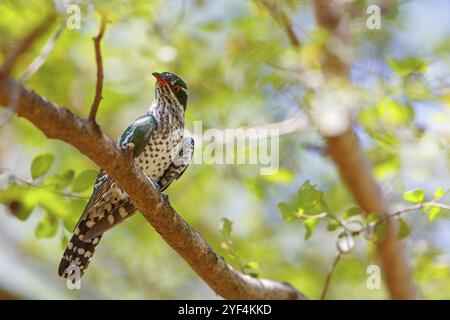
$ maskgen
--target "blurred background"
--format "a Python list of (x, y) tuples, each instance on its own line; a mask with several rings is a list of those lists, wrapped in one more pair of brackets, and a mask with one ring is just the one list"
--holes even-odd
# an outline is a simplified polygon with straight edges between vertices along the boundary
[[(293, 49), (281, 22), (257, 0), (180, 0), (155, 1), (116, 0), (106, 1), (55, 1), (62, 21), (68, 4), (76, 4), (80, 10), (80, 28), (69, 28), (64, 22), (56, 23), (23, 57), (15, 69), (15, 77), (19, 78), (52, 36), (56, 41), (43, 66), (24, 83), (39, 94), (83, 117), (87, 116), (95, 91), (96, 69), (92, 37), (98, 33), (100, 11), (110, 19), (102, 45), (105, 75), (103, 97), (97, 118), (105, 133), (114, 139), (135, 119), (146, 111), (154, 96), (153, 71), (170, 71), (185, 79), (190, 91), (185, 126), (192, 132), (194, 121), (203, 121), (203, 129), (249, 128), (296, 118), (308, 119), (311, 93), (303, 84), (314, 79), (295, 71), (303, 65), (320, 72), (318, 61), (326, 42), (326, 35), (317, 26), (311, 1), (279, 1), (277, 9), (289, 18), (301, 45)], [(65, 244), (91, 193), (97, 167), (77, 150), (62, 142), (48, 139), (28, 121), (0, 109), (0, 298), (63, 299), (214, 299), (219, 298), (160, 237), (141, 215), (137, 214), (106, 234), (82, 282), (82, 290), (68, 290), (64, 281), (58, 278), (57, 269)], [(352, 51), (351, 86), (358, 103), (351, 109), (357, 133), (392, 211), (411, 205), (403, 196), (406, 191), (421, 188), (429, 201), (438, 188), (450, 188), (450, 25), (448, 21), (450, 2), (443, 0), (401, 1), (382, 14), (380, 29), (372, 30), (366, 27), (367, 6), (381, 1), (346, 1)], [(307, 241), (302, 221), (285, 222), (277, 206), (289, 200), (306, 180), (323, 192), (329, 210), (339, 216), (354, 205), (333, 164), (323, 151), (323, 140), (313, 125), (303, 125), (280, 136), (280, 169), (275, 175), (261, 176), (257, 166), (192, 164), (181, 178), (166, 191), (174, 208), (232, 265), (239, 268), (246, 264), (250, 272), (262, 277), (289, 282), (311, 298), (319, 298), (329, 268), (336, 253), (336, 233), (327, 230), (327, 224), (320, 222)], [(403, 241), (413, 275), (422, 297), (428, 299), (450, 299), (450, 213), (444, 209), (432, 215), (416, 210), (403, 216), (411, 231)], [(333, 276), (328, 295), (329, 299), (383, 299), (389, 297), (383, 284), (379, 290), (369, 290), (366, 285), (368, 266), (376, 263), (373, 244), (358, 236), (352, 250), (341, 259)], [(1, 0), (0, 5), (0, 53), (2, 57), (32, 28), (42, 21), (49, 9), (45, 1)], [(47, 153), (53, 155), (54, 161), (48, 173), (32, 181), (30, 167), (34, 157)], [(224, 232), (220, 230), (222, 217), (232, 221), (232, 253), (223, 245)], [(439, 201), (450, 204), (450, 197), (446, 195)]]

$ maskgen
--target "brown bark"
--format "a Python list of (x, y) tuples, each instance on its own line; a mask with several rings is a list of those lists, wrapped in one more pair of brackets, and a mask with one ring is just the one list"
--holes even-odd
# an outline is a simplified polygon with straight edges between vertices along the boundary
[[(373, 212), (381, 214), (387, 220), (389, 213), (386, 208), (381, 190), (373, 177), (370, 165), (360, 147), (358, 142), (350, 128), (346, 133), (333, 137), (325, 137), (327, 145), (327, 151), (338, 169), (342, 179), (352, 194), (355, 201), (367, 214)], [(396, 239), (397, 226), (392, 219), (388, 225), (387, 236), (383, 242), (377, 246), (377, 254), (388, 290), (392, 299), (416, 299), (416, 290), (412, 279), (410, 270), (405, 258), (402, 243)], [(340, 1), (332, 0), (315, 0), (315, 7), (316, 20), (320, 26), (329, 30), (331, 35), (343, 43), (347, 43), (346, 27), (343, 13), (344, 7)], [(322, 64), (326, 76), (348, 78), (349, 67), (342, 61), (328, 48)]]

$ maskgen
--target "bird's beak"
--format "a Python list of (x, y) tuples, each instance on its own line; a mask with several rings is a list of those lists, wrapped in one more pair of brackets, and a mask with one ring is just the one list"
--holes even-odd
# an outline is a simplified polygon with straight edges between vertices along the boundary
[(152, 75), (156, 78), (157, 82), (161, 84), (162, 85), (166, 85), (167, 83), (163, 76), (159, 73), (157, 72), (153, 72)]

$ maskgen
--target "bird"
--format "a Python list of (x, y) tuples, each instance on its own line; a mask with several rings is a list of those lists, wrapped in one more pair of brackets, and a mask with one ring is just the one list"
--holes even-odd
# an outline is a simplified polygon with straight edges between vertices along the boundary
[[(157, 189), (162, 192), (176, 179), (180, 178), (187, 168), (192, 158), (194, 147), (194, 139), (184, 134), (184, 119), (189, 93), (186, 83), (178, 76), (169, 72), (153, 72), (152, 75), (156, 78), (155, 89), (155, 97), (146, 114), (138, 118), (126, 128), (122, 135), (117, 140), (118, 147), (124, 152), (128, 152), (131, 160), (140, 168)], [(78, 280), (73, 277), (77, 275), (81, 278), (85, 273), (103, 233), (119, 224), (136, 212), (136, 208), (127, 193), (109, 176), (105, 170), (100, 169), (94, 186), (92, 195), (73, 232), (72, 237), (65, 250), (58, 269), (59, 277), (70, 279), (74, 282)]]

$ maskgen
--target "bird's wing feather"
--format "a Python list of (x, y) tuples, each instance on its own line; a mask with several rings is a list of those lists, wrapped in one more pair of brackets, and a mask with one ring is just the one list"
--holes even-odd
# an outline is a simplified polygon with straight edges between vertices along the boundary
[[(125, 151), (130, 143), (134, 144), (133, 153), (133, 158), (137, 157), (144, 149), (152, 132), (156, 126), (157, 122), (155, 118), (150, 114), (148, 114), (139, 118), (127, 128), (118, 140), (118, 145), (121, 150)], [(101, 169), (95, 184), (93, 193), (76, 227), (92, 213), (95, 208), (110, 200), (111, 194), (111, 189), (114, 184), (114, 182), (110, 176), (102, 169)], [(99, 234), (107, 230), (100, 231), (103, 223), (96, 226), (102, 219), (101, 219), (92, 227), (96, 229), (95, 233)], [(128, 216), (133, 212), (126, 203), (122, 203), (123, 208), (127, 208)], [(124, 219), (121, 219), (114, 223), (111, 227), (122, 221)], [(116, 208), (119, 210), (120, 206)]]
[(129, 144), (133, 143), (134, 147), (133, 152), (133, 156), (134, 158), (140, 155), (140, 154), (144, 149), (147, 144), (151, 134), (158, 123), (152, 114), (148, 114), (139, 118), (132, 124), (127, 128), (121, 136), (118, 141), (119, 146), (123, 151), (127, 149)]
[(86, 240), (90, 240), (97, 237), (118, 224), (122, 222), (127, 218), (135, 213), (136, 208), (128, 198), (122, 200), (109, 212), (100, 219), (86, 232), (85, 237)]
[(179, 179), (182, 175), (189, 165), (193, 155), (194, 149), (194, 140), (190, 137), (186, 137), (183, 139), (183, 143), (181, 147), (178, 155), (172, 162), (158, 182), (160, 187), (161, 192), (165, 190), (175, 179)]

